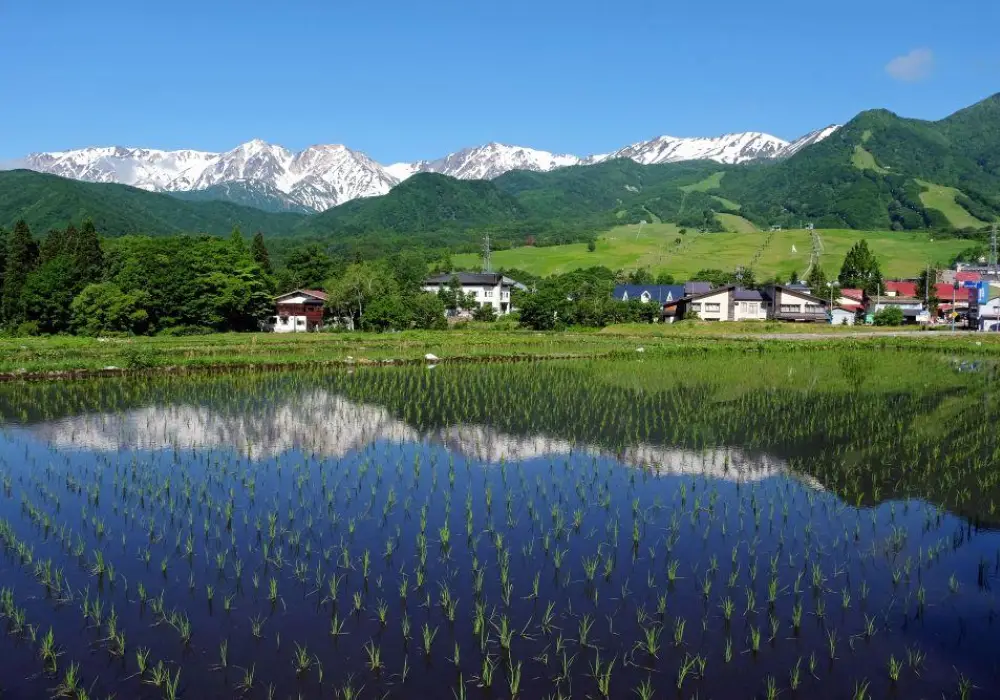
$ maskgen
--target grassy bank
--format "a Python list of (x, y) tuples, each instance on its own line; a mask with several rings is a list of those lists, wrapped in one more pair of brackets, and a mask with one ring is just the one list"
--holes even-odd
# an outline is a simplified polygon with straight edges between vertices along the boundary
[(531, 358), (594, 357), (636, 352), (640, 346), (647, 353), (705, 350), (734, 345), (757, 348), (775, 344), (797, 343), (814, 348), (847, 344), (883, 348), (908, 348), (983, 353), (1000, 352), (1000, 338), (989, 334), (893, 331), (891, 335), (870, 330), (813, 325), (774, 324), (704, 324), (687, 322), (675, 325), (623, 325), (603, 329), (544, 333), (528, 331), (501, 331), (480, 327), (456, 331), (418, 331), (380, 335), (353, 333), (285, 335), (265, 334), (219, 334), (178, 338), (159, 337), (124, 339), (101, 339), (68, 337), (0, 339), (0, 376), (9, 377), (66, 372), (109, 372), (158, 368), (189, 368), (302, 365), (422, 360), (428, 352), (446, 361)]

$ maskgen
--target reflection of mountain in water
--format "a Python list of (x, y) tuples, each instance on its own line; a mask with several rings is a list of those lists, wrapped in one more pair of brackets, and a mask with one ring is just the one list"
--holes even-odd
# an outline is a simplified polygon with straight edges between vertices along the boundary
[(340, 458), (380, 440), (395, 442), (417, 442), (424, 438), (477, 461), (488, 463), (513, 462), (572, 452), (611, 457), (629, 465), (650, 467), (662, 473), (699, 474), (731, 480), (757, 480), (786, 473), (787, 465), (783, 460), (752, 454), (730, 446), (695, 450), (640, 443), (615, 451), (593, 445), (578, 445), (566, 440), (543, 435), (529, 436), (510, 435), (482, 425), (451, 425), (422, 433), (396, 418), (382, 406), (353, 402), (323, 389), (296, 394), (294, 400), (277, 403), (262, 411), (236, 413), (216, 410), (208, 406), (185, 404), (148, 406), (121, 412), (84, 414), (35, 424), (26, 429), (57, 448), (113, 451), (120, 449), (231, 448), (247, 451), (254, 457), (272, 457), (296, 448), (324, 457)]

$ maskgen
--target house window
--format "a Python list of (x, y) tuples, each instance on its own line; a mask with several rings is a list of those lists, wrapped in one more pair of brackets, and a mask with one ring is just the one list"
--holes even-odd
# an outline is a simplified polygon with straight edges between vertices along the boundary
[(700, 312), (702, 309), (702, 305), (699, 303), (694, 303), (691, 305), (692, 311), (696, 312)]
[(822, 305), (813, 303), (806, 303), (806, 311), (812, 313), (820, 313), (823, 309)]
[(491, 289), (488, 289), (484, 290), (484, 295), (487, 299), (493, 296), (493, 290)]
[(800, 312), (802, 307), (800, 305), (790, 304), (782, 304), (780, 308), (781, 312), (786, 313), (796, 313)]
[(720, 312), (721, 308), (720, 303), (706, 303), (705, 308), (706, 312)]

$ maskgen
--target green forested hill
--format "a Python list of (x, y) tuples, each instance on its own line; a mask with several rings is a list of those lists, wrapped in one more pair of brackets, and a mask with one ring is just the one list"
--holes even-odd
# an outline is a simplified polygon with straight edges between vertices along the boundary
[(170, 195), (150, 192), (122, 185), (87, 183), (26, 170), (0, 171), (0, 227), (12, 227), (16, 220), (24, 219), (34, 231), (40, 232), (91, 219), (100, 234), (113, 237), (130, 234), (167, 235), (182, 233), (206, 233), (226, 236), (236, 225), (246, 231), (262, 230), (274, 235), (288, 234), (303, 217), (297, 214), (278, 214), (222, 201), (191, 202), (178, 199)]
[(885, 110), (864, 111), (824, 141), (803, 150), (785, 161), (736, 169), (725, 177), (719, 190), (724, 196), (741, 202), (743, 215), (762, 224), (796, 225), (807, 221), (825, 227), (918, 229), (956, 227), (956, 223), (940, 209), (928, 206), (924, 194), (935, 185), (956, 188), (955, 204), (984, 225), (1000, 215), (1000, 94), (937, 122), (906, 119)]

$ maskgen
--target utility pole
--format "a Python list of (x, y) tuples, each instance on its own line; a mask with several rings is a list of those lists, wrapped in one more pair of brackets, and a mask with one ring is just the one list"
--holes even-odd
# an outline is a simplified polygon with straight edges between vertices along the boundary
[(491, 247), (490, 236), (487, 232), (484, 239), (483, 252), (483, 268), (484, 272), (491, 272)]

